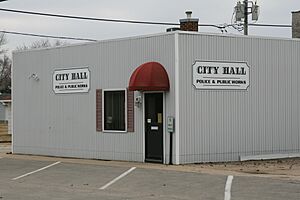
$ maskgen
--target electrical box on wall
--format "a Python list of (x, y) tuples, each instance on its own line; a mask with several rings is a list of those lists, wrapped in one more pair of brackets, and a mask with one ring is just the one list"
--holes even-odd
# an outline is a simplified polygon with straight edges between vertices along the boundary
[(174, 120), (175, 122), (174, 117), (168, 116), (167, 121), (167, 130), (169, 133), (173, 133), (174, 131), (174, 127), (175, 125)]

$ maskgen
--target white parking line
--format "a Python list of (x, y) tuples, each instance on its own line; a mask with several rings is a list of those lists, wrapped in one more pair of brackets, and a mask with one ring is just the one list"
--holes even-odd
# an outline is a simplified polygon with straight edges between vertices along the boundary
[(231, 188), (233, 177), (234, 176), (230, 175), (227, 177), (227, 179), (225, 187), (225, 193), (224, 200), (230, 200), (231, 198)]
[(124, 177), (130, 173), (137, 168), (135, 167), (133, 167), (131, 168), (122, 174), (111, 181), (109, 182), (105, 185), (98, 189), (103, 190), (105, 189), (117, 181)]
[(59, 162), (61, 161), (57, 162), (54, 163), (39, 169), (25, 174), (14, 178), (11, 180), (17, 180), (24, 177), (35, 173), (46, 169), (53, 166), (58, 164), (62, 162)]

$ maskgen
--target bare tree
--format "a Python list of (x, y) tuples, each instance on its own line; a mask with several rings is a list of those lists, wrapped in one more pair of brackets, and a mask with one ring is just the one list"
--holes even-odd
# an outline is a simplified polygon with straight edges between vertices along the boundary
[(3, 59), (0, 59), (0, 92), (3, 93), (11, 93), (11, 60), (8, 56), (4, 55)]
[[(7, 50), (3, 47), (7, 42), (7, 41), (4, 34), (0, 34), (0, 93), (11, 93), (11, 60), (6, 54)], [(45, 40), (39, 40), (34, 42), (30, 45), (28, 46), (24, 45), (17, 47), (17, 50), (26, 50), (31, 49), (42, 48), (60, 46), (68, 44), (68, 43), (58, 40), (53, 43), (52, 43), (47, 39)]]
[(67, 45), (68, 43), (63, 41), (57, 40), (53, 43), (52, 43), (47, 39), (42, 39), (34, 42), (30, 45), (29, 46), (24, 44), (20, 46), (17, 47), (17, 50), (22, 50), (35, 49), (40, 48), (53, 47)]
[(4, 34), (2, 34), (4, 33), (0, 34), (0, 55), (4, 54), (7, 50), (3, 48), (3, 44), (4, 46), (7, 42), (7, 41)]
[(7, 42), (4, 34), (1, 34), (0, 37), (0, 92), (3, 93), (10, 93), (11, 91), (11, 59), (5, 54), (7, 50), (2, 46), (6, 44), (6, 42)]

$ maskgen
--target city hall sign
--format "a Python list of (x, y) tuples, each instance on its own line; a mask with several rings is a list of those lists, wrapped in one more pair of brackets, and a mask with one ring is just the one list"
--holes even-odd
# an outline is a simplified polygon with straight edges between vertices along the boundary
[(63, 69), (55, 70), (53, 74), (53, 89), (54, 93), (58, 94), (69, 93), (85, 93), (89, 91), (90, 87), (90, 72), (88, 68), (72, 68), (70, 69)]
[(193, 84), (196, 89), (204, 89), (208, 90), (212, 89), (221, 90), (246, 90), (249, 85), (249, 67), (246, 62), (227, 62), (221, 61), (223, 62), (215, 61), (196, 61), (193, 65)]

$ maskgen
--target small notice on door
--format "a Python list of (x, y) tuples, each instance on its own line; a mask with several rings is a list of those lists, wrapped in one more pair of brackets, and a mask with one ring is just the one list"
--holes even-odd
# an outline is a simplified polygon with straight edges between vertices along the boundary
[(162, 113), (158, 113), (157, 116), (157, 123), (162, 123)]

